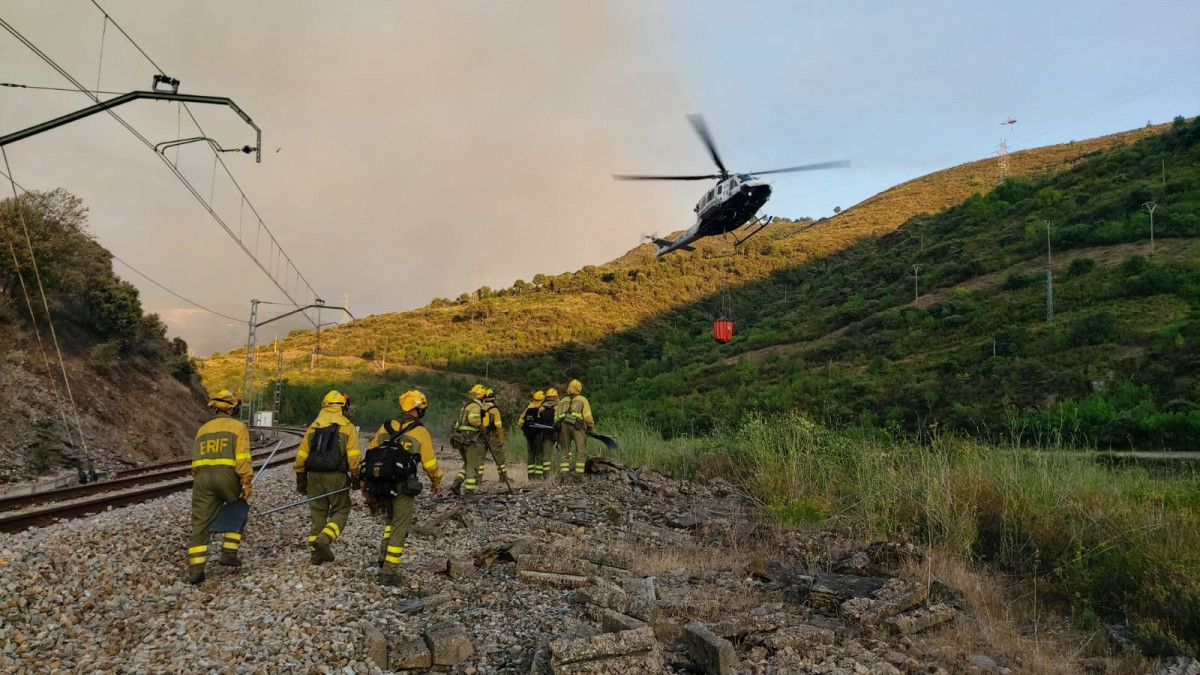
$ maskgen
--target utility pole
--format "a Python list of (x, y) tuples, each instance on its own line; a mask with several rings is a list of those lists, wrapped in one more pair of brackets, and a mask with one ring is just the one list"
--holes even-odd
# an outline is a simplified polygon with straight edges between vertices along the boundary
[(1006, 139), (1002, 139), (999, 144), (997, 168), (997, 174), (995, 182), (998, 185), (1003, 183), (1009, 176), (1009, 160)]
[(919, 273), (923, 267), (918, 264), (914, 264), (912, 268), (914, 275), (914, 305), (919, 308)]
[(1153, 213), (1157, 206), (1156, 202), (1149, 201), (1141, 205), (1149, 212), (1150, 218), (1150, 254), (1152, 257), (1155, 251), (1154, 238)]
[(1046, 272), (1047, 292), (1047, 323), (1052, 322), (1054, 313), (1053, 298), (1052, 275), (1051, 264), (1052, 266), (1051, 253), (1050, 229), (1051, 221), (1045, 220), (1047, 236), (1047, 268)]

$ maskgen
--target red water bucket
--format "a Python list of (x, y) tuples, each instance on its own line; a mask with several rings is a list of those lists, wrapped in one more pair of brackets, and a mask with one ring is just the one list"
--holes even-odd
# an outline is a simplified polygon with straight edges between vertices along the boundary
[(713, 325), (713, 335), (716, 341), (723, 344), (728, 342), (732, 339), (733, 333), (733, 321), (725, 318), (718, 318)]

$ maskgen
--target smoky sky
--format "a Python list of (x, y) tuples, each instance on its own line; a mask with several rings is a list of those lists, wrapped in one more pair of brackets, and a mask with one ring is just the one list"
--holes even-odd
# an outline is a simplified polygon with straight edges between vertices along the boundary
[[(629, 193), (609, 178), (645, 148), (662, 144), (647, 135), (646, 118), (681, 115), (690, 110), (688, 96), (672, 76), (655, 15), (639, 4), (536, 2), (406, 3), (184, 2), (142, 3), (111, 0), (100, 3), (188, 93), (229, 96), (264, 129), (264, 162), (239, 154), (221, 155), (297, 267), (329, 304), (341, 305), (346, 293), (357, 316), (422, 306), (435, 296), (454, 296), (480, 285), (504, 286), (538, 272), (561, 272), (609, 259), (636, 245), (645, 227), (628, 214), (654, 214), (664, 223), (688, 224), (670, 191)], [(9, 147), (16, 179), (30, 189), (66, 188), (86, 200), (93, 234), (120, 258), (189, 299), (236, 318), (248, 315), (250, 297), (280, 302), (285, 299), (147, 149), (103, 114)], [(115, 91), (149, 88), (153, 70), (89, 2), (8, 2), (3, 16), (88, 86)], [(117, 263), (116, 272), (142, 288), (145, 302), (202, 355), (243, 341), (246, 327), (191, 308)], [(167, 154), (253, 249), (255, 221), (207, 149), (194, 145)], [(89, 104), (84, 95), (0, 89), (0, 126), (17, 129)], [(117, 110), (154, 142), (189, 135), (188, 120), (173, 103), (143, 102)], [(0, 38), (0, 81), (70, 86), (5, 33)], [(208, 133), (224, 146), (253, 142), (252, 132), (226, 108), (191, 106)], [(265, 338), (303, 323), (281, 321)], [(263, 306), (263, 317), (284, 311), (282, 306)], [(678, 145), (695, 142), (680, 133)]]

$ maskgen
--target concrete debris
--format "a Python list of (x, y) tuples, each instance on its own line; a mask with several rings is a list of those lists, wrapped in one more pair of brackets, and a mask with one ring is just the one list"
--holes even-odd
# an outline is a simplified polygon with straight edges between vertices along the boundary
[(700, 622), (692, 622), (684, 628), (684, 640), (689, 657), (698, 669), (705, 673), (712, 675), (728, 675), (732, 673), (737, 665), (737, 658), (733, 645), (730, 641), (715, 634)]
[(611, 609), (602, 609), (600, 612), (600, 620), (602, 629), (606, 632), (618, 632), (628, 630), (636, 630), (645, 627), (645, 623), (633, 617), (621, 613)]
[(663, 668), (661, 648), (651, 628), (644, 627), (637, 629), (603, 634), (594, 637), (579, 639), (564, 638), (550, 642), (550, 670), (556, 675), (560, 673), (573, 675), (611, 673), (661, 673)]
[(1163, 660), (1159, 665), (1156, 675), (1200, 675), (1200, 661), (1194, 658), (1186, 656), (1177, 656)]
[(833, 630), (802, 624), (788, 627), (766, 638), (763, 645), (771, 649), (780, 650), (789, 648), (797, 650), (809, 650), (821, 645), (830, 645), (834, 643), (836, 636)]
[(461, 560), (449, 559), (446, 563), (446, 572), (449, 577), (456, 580), (462, 580), (469, 579), (475, 576), (476, 570), (473, 560)]
[(653, 602), (657, 599), (655, 591), (653, 578), (642, 578), (630, 577), (621, 579), (621, 585), (626, 592), (631, 596), (637, 599), (649, 602)]
[(928, 594), (928, 587), (923, 584), (896, 579), (890, 579), (869, 597), (850, 598), (841, 605), (842, 614), (864, 625), (874, 625), (885, 619), (917, 606), (925, 600)]

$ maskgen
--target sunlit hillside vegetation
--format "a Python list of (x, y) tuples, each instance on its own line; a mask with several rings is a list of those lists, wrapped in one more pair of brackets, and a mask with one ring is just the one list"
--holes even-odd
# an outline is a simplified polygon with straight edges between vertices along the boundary
[[(654, 262), (652, 245), (644, 244), (606, 265), (588, 266), (577, 272), (551, 276), (536, 273), (529, 282), (519, 280), (510, 288), (495, 290), (485, 287), (454, 300), (436, 299), (427, 307), (413, 311), (367, 317), (348, 328), (323, 332), (321, 346), (325, 353), (344, 358), (341, 362), (326, 363), (327, 368), (349, 367), (364, 361), (402, 363), (440, 367), (474, 355), (535, 353), (570, 341), (587, 343), (670, 307), (713, 294), (724, 286), (737, 284), (845, 247), (862, 236), (892, 231), (912, 217), (948, 208), (977, 193), (986, 193), (993, 188), (998, 164), (993, 158), (957, 166), (900, 184), (826, 220), (779, 221), (735, 254), (729, 239), (705, 239), (694, 253), (679, 253)], [(1030, 176), (1062, 171), (1105, 149), (1161, 132), (1166, 124), (1094, 139), (1011, 153), (1009, 170), (1013, 176)], [(310, 353), (316, 344), (312, 332), (296, 331), (283, 342), (283, 349), (296, 354)], [(212, 379), (233, 373), (232, 361), (217, 356), (208, 363)], [(234, 350), (228, 355), (234, 361), (244, 361), (244, 350)], [(229, 372), (216, 375), (224, 363)]]
[[(584, 377), (599, 404), (643, 412), (670, 433), (700, 430), (750, 412), (803, 408), (832, 423), (920, 430), (937, 423), (970, 433), (1069, 433), (1084, 438), (1115, 443), (1173, 443), (1179, 432), (1160, 433), (1127, 414), (1195, 396), (1180, 382), (1155, 393), (1129, 378), (1153, 345), (1167, 345), (1157, 331), (1187, 319), (1191, 236), (1195, 235), (1195, 122), (1171, 125), (1012, 154), (1010, 180), (994, 191), (995, 159), (966, 164), (902, 184), (825, 221), (784, 223), (735, 252), (726, 241), (709, 240), (692, 253), (653, 259), (646, 245), (610, 264), (477, 292), (478, 299), (438, 300), (417, 311), (371, 317), (321, 335), (322, 377), (362, 377), (382, 369), (384, 361), (495, 375), (528, 385), (559, 384), (571, 374)], [(1041, 219), (1052, 219), (1061, 319), (1048, 327), (1038, 322), (1045, 305), (1034, 272), (1046, 241)], [(1154, 260), (1123, 261), (1147, 239), (1148, 226), (1139, 204), (1153, 198), (1162, 203), (1155, 217), (1161, 252)], [(206, 380), (237, 386), (244, 353), (236, 352), (205, 363)], [(708, 336), (708, 324), (723, 309), (739, 322), (732, 344), (718, 347)], [(303, 354), (315, 345), (313, 334), (299, 331), (282, 342), (287, 350)], [(1068, 409), (1094, 395), (1108, 399), (1101, 414)], [(1173, 278), (1166, 286), (1130, 291), (1146, 273)], [(921, 264), (922, 306), (912, 307), (912, 264)]]

